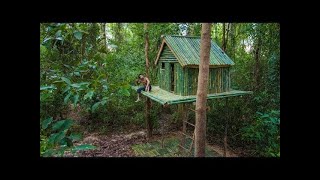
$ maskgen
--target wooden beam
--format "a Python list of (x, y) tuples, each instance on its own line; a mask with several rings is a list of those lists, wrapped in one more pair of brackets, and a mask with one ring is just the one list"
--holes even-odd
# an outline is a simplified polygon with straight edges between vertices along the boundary
[(165, 39), (163, 39), (160, 49), (158, 53), (155, 61), (155, 65), (157, 65), (159, 58), (164, 46), (165, 41), (163, 40)]
[(164, 38), (164, 40), (166, 43), (168, 47), (171, 51), (173, 55), (174, 55), (181, 66), (182, 66), (181, 59), (180, 61), (179, 55), (178, 57), (176, 53), (175, 55), (175, 52), (173, 50), (168, 44), (165, 40)]
[[(187, 131), (186, 127), (187, 115), (186, 104), (179, 104), (178, 106), (180, 107), (181, 115), (180, 117), (182, 122), (183, 127), (182, 128), (182, 132), (185, 133), (186, 133), (186, 129)], [(180, 146), (185, 147), (186, 140), (184, 135), (182, 133), (181, 138)], [(181, 152), (181, 149), (180, 150)]]
[(147, 133), (147, 137), (149, 140), (152, 136), (152, 132), (153, 128), (151, 119), (150, 114), (151, 103), (150, 98), (146, 97), (146, 101), (145, 102), (146, 106), (145, 111), (146, 125)]

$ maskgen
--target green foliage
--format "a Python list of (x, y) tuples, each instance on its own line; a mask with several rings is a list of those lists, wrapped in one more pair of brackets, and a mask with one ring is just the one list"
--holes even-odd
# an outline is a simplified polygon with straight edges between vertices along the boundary
[(51, 117), (41, 121), (41, 125), (40, 146), (40, 156), (46, 157), (51, 156), (63, 156), (65, 152), (66, 151), (70, 151), (73, 153), (80, 151), (85, 150), (95, 149), (95, 146), (85, 144), (77, 146), (74, 146), (74, 142), (81, 140), (82, 136), (83, 135), (72, 133), (70, 135), (70, 129), (73, 124), (73, 120), (62, 120), (54, 122), (52, 117)]
[(279, 157), (280, 155), (280, 111), (274, 111), (274, 110), (268, 113), (263, 113), (257, 112), (258, 116), (254, 121), (254, 122), (249, 124), (241, 130), (242, 132), (242, 140), (247, 141), (256, 145), (256, 147), (263, 156), (270, 156)]
[(83, 39), (82, 38), (82, 32), (78, 31), (75, 31), (74, 33), (74, 37), (79, 40)]
[[(158, 84), (157, 68), (154, 64), (161, 42), (161, 35), (181, 35), (184, 30), (188, 36), (200, 36), (201, 30), (201, 23), (149, 23), (146, 32), (142, 23), (43, 23), (40, 26), (40, 98), (41, 142), (42, 154), (48, 149), (47, 154), (57, 152), (52, 149), (52, 143), (59, 140), (64, 142), (60, 146), (61, 152), (70, 147), (64, 146), (78, 138), (71, 132), (66, 115), (71, 107), (79, 107), (88, 121), (87, 129), (97, 126), (108, 130), (112, 128), (119, 128), (130, 123), (144, 128), (144, 101), (135, 104), (136, 92), (129, 88), (140, 73), (145, 73), (145, 37), (148, 33), (149, 43), (150, 77), (152, 86)], [(231, 23), (226, 52), (234, 61), (236, 65), (232, 67), (231, 78), (232, 88), (242, 90), (254, 90), (255, 51), (259, 37), (261, 41), (259, 60), (259, 73), (260, 81), (259, 86), (252, 96), (229, 98), (229, 104), (227, 109), (224, 100), (218, 100), (208, 101), (213, 110), (208, 112), (208, 138), (216, 136), (222, 137), (224, 132), (224, 121), (229, 117), (228, 139), (231, 146), (240, 146), (256, 150), (255, 155), (268, 156), (277, 155), (280, 145), (280, 141), (276, 141), (272, 138), (278, 133), (274, 128), (271, 133), (265, 129), (277, 127), (264, 124), (269, 121), (271, 117), (276, 117), (270, 111), (280, 109), (280, 25), (276, 23)], [(213, 23), (212, 38), (218, 45), (222, 46), (222, 23)], [(153, 122), (157, 127), (160, 105), (153, 102), (151, 116)], [(254, 112), (268, 112), (270, 117), (262, 117)], [(268, 141), (259, 141), (259, 137), (267, 137)], [(55, 124), (59, 119), (65, 120), (59, 124)], [(260, 145), (255, 146), (255, 144), (265, 144), (265, 149)], [(54, 124), (56, 129), (51, 133)], [(188, 117), (194, 119), (194, 114)], [(175, 113), (173, 119), (177, 120)], [(70, 137), (69, 141), (64, 139)], [(99, 123), (104, 123), (101, 127)]]
[[(231, 27), (226, 51), (229, 57), (233, 59), (236, 65), (232, 67), (231, 79), (232, 89), (246, 90), (254, 90), (253, 95), (239, 97), (229, 98), (228, 108), (225, 104), (225, 100), (214, 100), (208, 104), (212, 107), (212, 111), (208, 112), (208, 122), (207, 126), (209, 140), (212, 136), (216, 139), (223, 139), (226, 118), (229, 123), (228, 130), (228, 144), (232, 147), (242, 147), (251, 153), (247, 155), (264, 156), (276, 156), (280, 155), (280, 141), (274, 138), (280, 136), (280, 129), (277, 129), (278, 126), (271, 123), (266, 126), (264, 122), (269, 121), (266, 117), (262, 118), (254, 112), (268, 112), (271, 117), (275, 117), (272, 111), (280, 112), (280, 44), (280, 28), (279, 24), (273, 23), (232, 23)], [(254, 89), (253, 80), (254, 82), (255, 54), (255, 48), (259, 36), (261, 39), (261, 43), (259, 61), (259, 70), (261, 78), (258, 89)], [(213, 24), (212, 33), (212, 39), (216, 41), (219, 45), (222, 45), (222, 23)], [(252, 136), (253, 139), (248, 138)]]
[(46, 119), (42, 122), (42, 129), (46, 129), (49, 125), (49, 123), (50, 125), (53, 120), (53, 118), (51, 117)]
[(80, 145), (73, 148), (72, 151), (76, 152), (76, 151), (91, 150), (96, 148), (96, 147), (92, 145), (86, 145), (88, 144), (84, 145)]

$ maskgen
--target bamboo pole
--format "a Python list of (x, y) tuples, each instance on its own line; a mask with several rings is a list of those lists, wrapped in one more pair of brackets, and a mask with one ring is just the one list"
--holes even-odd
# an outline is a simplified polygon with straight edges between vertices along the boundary
[(229, 111), (228, 102), (228, 98), (226, 98), (226, 102), (227, 114), (225, 121), (225, 125), (224, 140), (224, 157), (227, 157), (227, 145), (228, 147), (227, 140), (227, 135), (228, 127)]
[[(186, 124), (185, 122), (187, 121), (186, 117), (187, 119), (187, 115), (186, 104), (181, 104), (181, 118), (183, 127), (182, 128), (182, 132), (186, 134)], [(181, 144), (179, 144), (183, 147), (185, 147), (186, 139), (184, 135), (182, 133), (181, 135)], [(180, 153), (182, 151), (181, 147), (180, 149)]]

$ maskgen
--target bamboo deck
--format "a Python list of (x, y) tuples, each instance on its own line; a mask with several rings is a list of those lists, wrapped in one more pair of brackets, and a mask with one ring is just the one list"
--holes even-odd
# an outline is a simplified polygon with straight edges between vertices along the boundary
[[(186, 103), (195, 102), (196, 100), (196, 95), (184, 96), (177, 95), (164, 90), (160, 88), (158, 87), (160, 86), (152, 86), (152, 90), (153, 91), (149, 92), (142, 91), (142, 94), (157, 102), (158, 102), (163, 105), (166, 104), (175, 104)], [(219, 93), (209, 94), (208, 95), (207, 99), (223, 98), (227, 97), (238, 96), (254, 93), (251, 91), (244, 91), (236, 90), (232, 90), (228, 92)], [(132, 89), (136, 90), (141, 86), (132, 86)]]

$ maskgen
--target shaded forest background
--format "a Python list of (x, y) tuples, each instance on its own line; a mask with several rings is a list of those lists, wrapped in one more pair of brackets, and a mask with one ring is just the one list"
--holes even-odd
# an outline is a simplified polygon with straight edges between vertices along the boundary
[[(73, 142), (79, 140), (83, 131), (106, 133), (129, 128), (145, 128), (144, 113), (144, 102), (135, 103), (136, 93), (130, 88), (139, 73), (145, 73), (145, 36), (148, 32), (149, 44), (150, 77), (152, 85), (158, 84), (157, 71), (154, 61), (161, 44), (161, 35), (177, 35), (200, 36), (201, 23), (149, 23), (146, 29), (143, 23), (41, 23), (40, 28), (40, 150), (41, 155), (63, 154), (65, 150), (72, 148), (73, 151), (94, 148), (93, 146), (87, 145), (74, 147)], [(208, 112), (207, 133), (208, 142), (222, 143), (225, 119), (229, 118), (228, 141), (230, 148), (242, 148), (246, 156), (280, 156), (280, 24), (274, 23), (214, 23), (212, 28), (211, 37), (229, 56), (236, 63), (232, 68), (232, 88), (240, 90), (253, 90), (253, 95), (230, 98), (226, 109), (224, 98), (207, 102), (213, 108)], [(155, 128), (159, 127), (158, 116), (160, 104), (153, 102), (151, 116)], [(172, 106), (172, 125), (180, 127), (182, 123), (178, 121), (176, 107)], [(80, 120), (75, 121), (67, 117), (68, 112), (76, 110), (81, 116)], [(190, 119), (195, 119), (191, 114)]]

